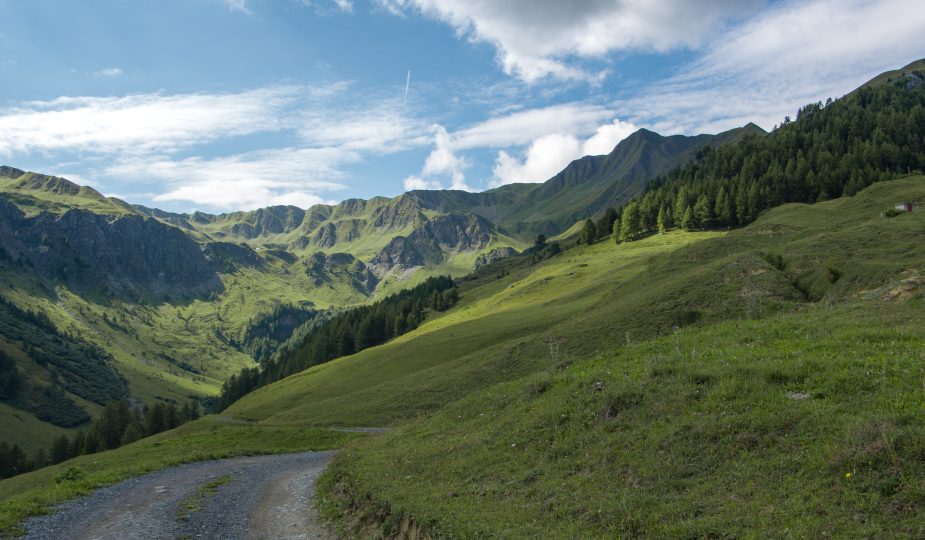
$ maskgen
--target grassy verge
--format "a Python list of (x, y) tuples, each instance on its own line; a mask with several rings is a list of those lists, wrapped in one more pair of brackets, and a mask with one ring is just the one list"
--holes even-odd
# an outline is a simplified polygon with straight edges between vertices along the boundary
[(0, 482), (0, 535), (7, 537), (23, 533), (22, 521), (28, 517), (47, 513), (53, 506), (125, 479), (166, 467), (190, 462), (246, 455), (269, 454), (332, 449), (363, 435), (294, 426), (280, 427), (225, 423), (214, 417), (207, 417), (175, 429), (114, 450), (80, 457)]
[(390, 537), (410, 528), (439, 537), (547, 538), (688, 537), (923, 537), (925, 529), (925, 417), (923, 396), (925, 332), (921, 299), (902, 304), (878, 301), (835, 307), (820, 307), (758, 321), (726, 322), (624, 347), (553, 373), (538, 373), (512, 383), (498, 384), (452, 404), (431, 417), (346, 447), (320, 482), (326, 514), (347, 516), (340, 523), (347, 535)]

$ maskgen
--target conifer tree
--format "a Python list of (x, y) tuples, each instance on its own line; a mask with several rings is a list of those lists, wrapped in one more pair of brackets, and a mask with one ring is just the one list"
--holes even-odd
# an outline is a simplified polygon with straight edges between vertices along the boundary
[(582, 230), (580, 234), (579, 241), (584, 244), (589, 245), (593, 244), (597, 238), (597, 229), (595, 223), (591, 219), (587, 219)]

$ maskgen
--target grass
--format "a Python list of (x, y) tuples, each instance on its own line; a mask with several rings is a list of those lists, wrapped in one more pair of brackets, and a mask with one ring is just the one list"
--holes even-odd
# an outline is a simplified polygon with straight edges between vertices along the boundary
[(357, 442), (341, 452), (322, 484), (328, 514), (362, 508), (376, 514), (374, 529), (356, 528), (364, 536), (389, 533), (389, 527), (409, 519), (438, 538), (555, 538), (680, 537), (921, 537), (925, 532), (925, 426), (923, 415), (925, 368), (921, 354), (925, 341), (921, 301), (898, 305), (878, 300), (837, 307), (820, 306), (759, 321), (729, 321), (623, 347), (555, 372), (535, 374), (511, 383), (495, 385), (450, 405), (429, 418), (402, 426), (378, 438)]
[(114, 450), (79, 457), (23, 475), (0, 481), (0, 536), (16, 535), (22, 532), (21, 524), (24, 519), (49, 512), (53, 506), (125, 479), (163, 468), (184, 463), (246, 455), (270, 454), (332, 449), (363, 435), (299, 426), (260, 426), (232, 423), (216, 417), (206, 417), (178, 428)]
[(214, 496), (217, 492), (219, 487), (226, 484), (231, 481), (231, 476), (225, 475), (210, 481), (198, 487), (196, 493), (181, 502), (177, 509), (177, 521), (188, 521), (192, 513), (199, 512), (207, 500)]

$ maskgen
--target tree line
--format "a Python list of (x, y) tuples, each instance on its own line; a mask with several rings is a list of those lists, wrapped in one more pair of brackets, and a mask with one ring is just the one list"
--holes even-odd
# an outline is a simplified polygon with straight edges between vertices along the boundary
[(49, 373), (50, 385), (40, 392), (24, 384), (14, 359), (0, 350), (0, 400), (36, 414), (40, 419), (62, 427), (74, 427), (90, 419), (85, 410), (65, 395), (65, 391), (101, 405), (127, 397), (128, 393), (126, 382), (111, 366), (113, 359), (110, 354), (99, 347), (67, 332), (60, 332), (44, 313), (21, 308), (6, 298), (0, 297), (0, 333), (8, 342), (18, 344), (24, 354)]
[(303, 305), (295, 305), (287, 304), (276, 306), (270, 312), (259, 315), (251, 319), (242, 331), (239, 339), (228, 341), (231, 345), (248, 354), (261, 363), (265, 362), (292, 334), (298, 328), (318, 315), (318, 311), (313, 308), (311, 303), (303, 303)]
[(223, 410), (251, 391), (304, 370), (310, 367), (378, 345), (417, 328), (426, 319), (428, 312), (439, 312), (451, 308), (458, 300), (458, 289), (450, 276), (431, 277), (413, 288), (401, 291), (375, 303), (340, 312), (329, 317), (319, 317), (312, 321), (307, 332), (299, 343), (285, 349), (262, 364), (261, 368), (245, 368), (225, 382), (217, 402), (217, 410)]
[(618, 242), (635, 240), (648, 234), (678, 228), (690, 230), (744, 226), (754, 221), (766, 210), (790, 202), (813, 203), (853, 194), (874, 183), (925, 169), (925, 87), (906, 88), (900, 85), (863, 88), (840, 100), (812, 103), (800, 109), (794, 122), (788, 117), (767, 136), (749, 135), (737, 143), (715, 149), (707, 147), (697, 152), (691, 162), (651, 181), (643, 193), (619, 208), (610, 208), (597, 220), (587, 220), (580, 236), (580, 242), (589, 243), (611, 236)]
[(186, 422), (199, 418), (201, 414), (199, 401), (191, 400), (178, 407), (174, 404), (156, 403), (145, 411), (140, 406), (134, 406), (127, 400), (120, 400), (106, 405), (101, 414), (86, 431), (80, 430), (72, 437), (63, 434), (56, 438), (47, 450), (41, 449), (31, 458), (16, 444), (11, 445), (5, 442), (0, 442), (0, 478), (7, 478), (49, 465), (59, 463), (78, 456), (114, 449), (152, 435), (177, 427)]

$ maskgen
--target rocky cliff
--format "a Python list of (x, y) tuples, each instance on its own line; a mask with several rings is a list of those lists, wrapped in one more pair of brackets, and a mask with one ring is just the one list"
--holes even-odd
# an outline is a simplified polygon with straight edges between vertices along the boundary
[(214, 269), (198, 244), (177, 228), (139, 215), (105, 216), (82, 210), (72, 209), (60, 215), (42, 213), (34, 217), (27, 217), (13, 204), (0, 199), (0, 247), (11, 259), (29, 265), (42, 277), (54, 279), (75, 289), (122, 294), (129, 293), (148, 296), (190, 296), (221, 290), (222, 285)]

